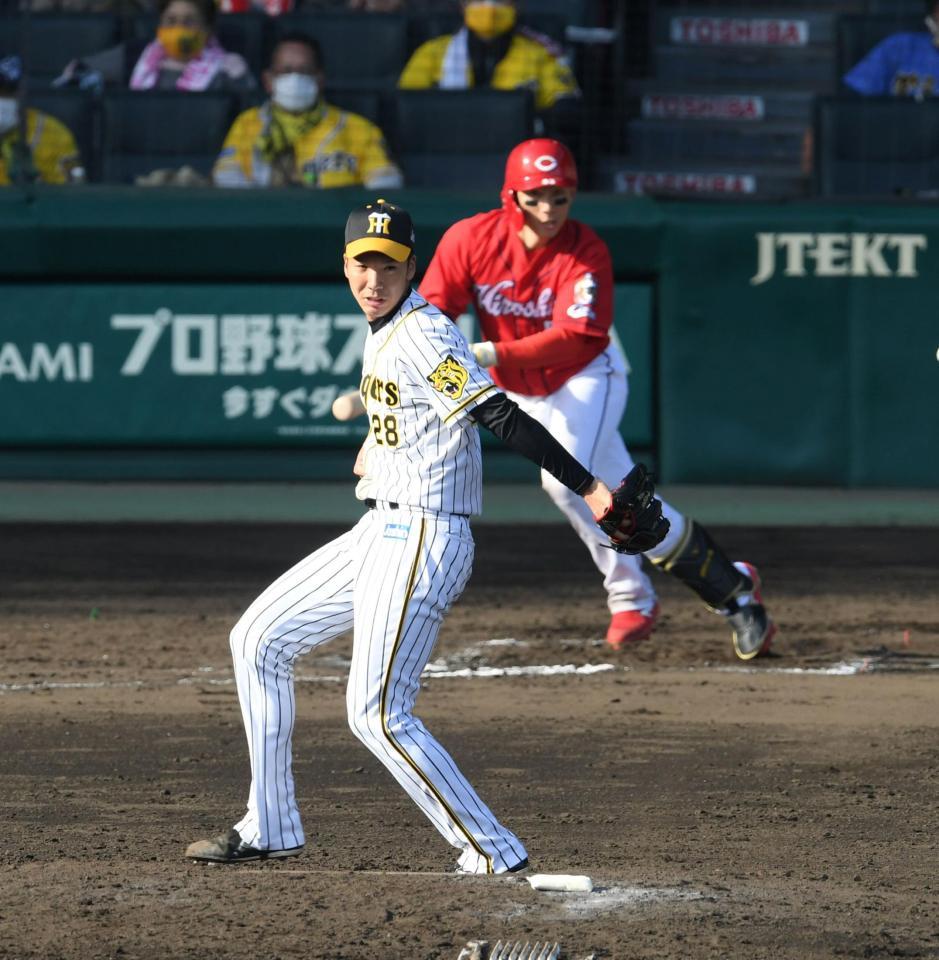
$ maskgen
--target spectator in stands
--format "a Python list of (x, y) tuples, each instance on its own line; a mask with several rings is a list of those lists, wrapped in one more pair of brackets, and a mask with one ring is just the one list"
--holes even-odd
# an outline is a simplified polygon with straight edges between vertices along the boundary
[(298, 32), (282, 36), (272, 54), (271, 65), (261, 79), (270, 99), (259, 107), (245, 111), (234, 121), (212, 173), (215, 184), (224, 187), (302, 186), (320, 188), (363, 186), (370, 188), (394, 188), (402, 185), (402, 174), (389, 158), (380, 129), (365, 118), (328, 104), (322, 94), (326, 82), (319, 44), (312, 38)]
[(131, 71), (130, 64), (133, 54), (124, 43), (70, 62), (52, 85), (59, 87), (70, 86), (99, 91), (107, 84), (124, 83), (129, 72), (131, 90), (174, 89), (182, 91), (225, 90), (253, 90), (257, 85), (244, 59), (238, 54), (225, 52), (212, 31), (217, 10), (212, 0), (159, 0), (160, 16), (156, 39), (146, 46)]
[(927, 0), (925, 22), (927, 30), (919, 32), (899, 32), (886, 37), (843, 77), (844, 83), (857, 93), (874, 96), (894, 95), (921, 99), (939, 95), (939, 0)]
[(497, 89), (531, 88), (534, 92), (536, 109), (542, 112), (554, 107), (560, 100), (577, 96), (579, 92), (575, 78), (560, 49), (551, 39), (517, 25), (517, 5), (515, 0), (460, 0), (465, 24), (457, 33), (438, 37), (424, 43), (414, 52), (399, 78), (399, 87), (403, 89), (463, 89), (475, 86), (487, 86)]
[(31, 108), (26, 109), (24, 118), (20, 118), (20, 101), (18, 97), (22, 72), (21, 60), (17, 55), (0, 58), (0, 185), (19, 184), (35, 182), (58, 184), (81, 182), (85, 177), (76, 143), (70, 131), (59, 121), (47, 114)]
[(174, 89), (183, 91), (234, 90), (252, 89), (257, 85), (241, 55), (226, 52), (213, 34), (215, 7), (212, 0), (160, 0), (160, 16), (156, 39), (145, 47), (131, 74), (130, 87), (135, 90), (158, 89)]

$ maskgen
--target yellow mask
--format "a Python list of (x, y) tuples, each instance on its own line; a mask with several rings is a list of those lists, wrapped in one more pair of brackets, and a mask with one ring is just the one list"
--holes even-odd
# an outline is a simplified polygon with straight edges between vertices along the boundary
[(516, 22), (517, 11), (513, 5), (496, 2), (469, 2), (464, 9), (464, 22), (467, 28), (484, 40), (490, 40), (512, 29)]
[(207, 36), (204, 31), (183, 26), (159, 27), (157, 33), (157, 39), (170, 58), (181, 61), (191, 60), (201, 52), (207, 40)]

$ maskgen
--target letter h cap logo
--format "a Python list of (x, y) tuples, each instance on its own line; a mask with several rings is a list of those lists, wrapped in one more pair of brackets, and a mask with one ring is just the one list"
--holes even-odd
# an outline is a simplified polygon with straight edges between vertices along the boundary
[(384, 254), (399, 262), (405, 262), (412, 255), (415, 241), (412, 220), (406, 211), (380, 199), (375, 203), (358, 207), (350, 213), (346, 223), (344, 254), (348, 257), (358, 257), (365, 253), (376, 252)]
[(391, 215), (384, 212), (373, 212), (368, 214), (368, 234), (376, 234), (389, 235), (388, 225), (391, 219)]

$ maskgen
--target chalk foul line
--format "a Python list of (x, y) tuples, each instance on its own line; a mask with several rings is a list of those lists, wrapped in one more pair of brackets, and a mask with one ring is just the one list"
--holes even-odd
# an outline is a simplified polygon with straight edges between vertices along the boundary
[[(527, 647), (525, 642), (507, 638), (476, 643), (450, 656), (429, 663), (422, 674), (422, 680), (477, 680), (525, 677), (586, 676), (613, 671), (630, 672), (631, 666), (621, 663), (516, 665), (496, 666), (485, 663), (484, 650), (493, 647)], [(714, 665), (674, 668), (678, 672), (704, 672), (814, 676), (853, 676), (889, 673), (919, 673), (939, 670), (939, 658), (909, 654), (888, 653), (857, 657), (821, 666), (772, 666), (766, 663)], [(0, 694), (24, 693), (61, 690), (158, 688), (177, 685), (212, 686), (234, 686), (234, 678), (228, 669), (222, 671), (212, 666), (201, 666), (192, 673), (174, 680), (110, 679), (71, 681), (46, 680), (0, 683)], [(323, 663), (341, 671), (329, 674), (299, 673), (293, 678), (297, 684), (340, 684), (346, 682), (350, 660), (333, 654), (323, 659)]]

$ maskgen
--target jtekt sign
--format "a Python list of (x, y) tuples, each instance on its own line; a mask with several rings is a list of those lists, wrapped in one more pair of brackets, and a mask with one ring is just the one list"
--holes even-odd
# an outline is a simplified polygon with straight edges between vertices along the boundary
[(756, 286), (771, 280), (780, 271), (783, 277), (798, 278), (810, 276), (821, 277), (845, 277), (914, 278), (918, 276), (918, 255), (928, 248), (927, 236), (920, 234), (853, 233), (757, 233), (757, 269), (749, 284)]

